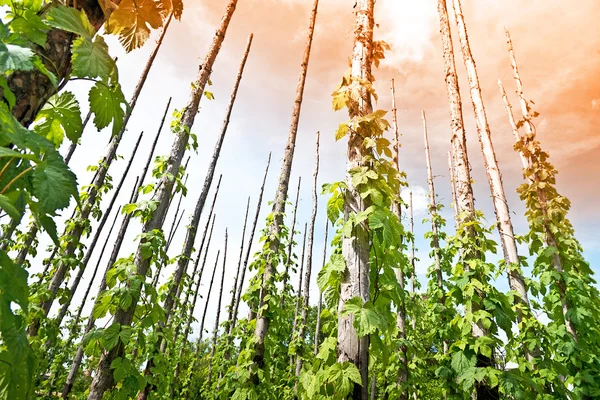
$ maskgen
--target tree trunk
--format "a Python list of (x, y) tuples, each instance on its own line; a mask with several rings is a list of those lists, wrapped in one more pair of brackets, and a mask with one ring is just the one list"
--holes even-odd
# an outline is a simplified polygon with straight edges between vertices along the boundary
[[(398, 306), (396, 322), (399, 338), (403, 342), (400, 346), (400, 368), (398, 372), (398, 385), (406, 387), (400, 391), (401, 400), (408, 400), (408, 389), (406, 386), (408, 379), (408, 367), (407, 346), (403, 343), (406, 339), (406, 305), (404, 301)], [(392, 109), (392, 125), (394, 132), (394, 144), (392, 149), (393, 153), (393, 163), (399, 173), (401, 170), (399, 158), (400, 136), (397, 120), (397, 112), (395, 96), (395, 89), (394, 78), (391, 83)], [(403, 291), (405, 289), (406, 284), (405, 279), (405, 274), (401, 265), (396, 270), (396, 277)], [(401, 191), (398, 195), (399, 201), (394, 203), (392, 207), (400, 222), (402, 219), (402, 214)]]
[(241, 275), (239, 283), (237, 287), (237, 291), (232, 321), (228, 333), (230, 343), (232, 339), (232, 334), (236, 324), (239, 305), (241, 300), (243, 287), (253, 241), (260, 213), (265, 186), (271, 159), (271, 153), (269, 153), (268, 160), (259, 194), (256, 210), (246, 252), (241, 272)]
[[(171, 396), (173, 399), (175, 386), (179, 376), (181, 367), (181, 361), (185, 347), (187, 346), (188, 340), (194, 313), (198, 298), (200, 285), (210, 246), (216, 215), (212, 215), (212, 214), (212, 209), (210, 214), (206, 229), (212, 216), (212, 221), (208, 237), (207, 244), (202, 263), (196, 283), (194, 294), (190, 309), (188, 315), (182, 341), (180, 348), (178, 359), (174, 373), (173, 382), (171, 386)], [(196, 270), (201, 255), (202, 245), (201, 248), (196, 259), (195, 268)], [(178, 325), (174, 337), (173, 342), (176, 342), (179, 331), (179, 327)], [(205, 228), (204, 238), (206, 235), (206, 230)], [(204, 239), (201, 244), (204, 245)]]
[[(351, 362), (356, 365), (361, 375), (362, 385), (355, 384), (352, 397), (356, 400), (367, 400), (369, 389), (368, 369), (369, 347), (369, 336), (359, 338), (353, 324), (355, 317), (351, 314), (342, 316), (342, 312), (347, 301), (355, 297), (361, 297), (363, 304), (370, 300), (370, 292), (369, 235), (366, 227), (360, 225), (354, 228), (353, 235), (348, 238), (343, 238), (342, 253), (346, 262), (347, 269), (342, 280), (340, 298), (338, 309), (338, 335), (337, 358), (338, 362)], [(357, 0), (355, 5), (356, 15), (356, 23), (354, 31), (354, 39), (353, 52), (351, 60), (351, 70), (352, 78), (365, 81), (371, 80), (371, 71), (373, 56), (374, 0)], [(351, 130), (348, 141), (348, 155), (346, 180), (347, 188), (344, 210), (345, 221), (351, 213), (364, 211), (368, 206), (363, 200), (353, 184), (349, 171), (354, 168), (362, 166), (364, 162), (362, 158), (363, 137)], [(350, 112), (350, 117), (364, 116), (372, 113), (372, 107), (370, 95), (366, 90), (362, 89), (358, 109)]]
[[(410, 256), (411, 278), (411, 297), (414, 302), (415, 294), (415, 284), (416, 286), (415, 277), (416, 272), (415, 267), (415, 248), (414, 241), (415, 243), (414, 232), (414, 227), (413, 204), (413, 194), (411, 190), (409, 193), (408, 211), (409, 217), (409, 226), (411, 235), (410, 246)], [(411, 324), (414, 333), (416, 329), (416, 315), (413, 313)]]
[[(108, 262), (107, 263), (102, 279), (97, 291), (96, 302), (101, 294), (106, 288), (106, 275), (116, 261), (123, 242), (132, 216), (128, 214), (124, 216), (116, 239)], [(161, 121), (142, 171), (138, 177), (138, 182), (129, 200), (131, 204), (137, 202), (139, 195), (139, 189), (143, 184), (146, 175), (150, 166), (171, 102), (170, 97), (162, 117)], [(80, 342), (69, 373), (62, 392), (63, 398), (67, 398), (73, 386), (83, 358), (83, 346)], [(95, 320), (92, 312), (88, 318), (86, 327), (82, 336), (83, 337), (94, 328)], [(102, 262), (99, 258), (98, 263)]]
[[(70, 240), (61, 252), (62, 256), (68, 258), (74, 256), (77, 246), (85, 230), (85, 224), (77, 221), (86, 221), (95, 205), (99, 189), (103, 187), (108, 170), (115, 158), (118, 147), (125, 132), (128, 123), (147, 78), (152, 65), (161, 46), (169, 24), (170, 17), (162, 31), (161, 35), (146, 64), (129, 103), (129, 107), (126, 112), (124, 118), (123, 125), (119, 133), (111, 138), (106, 154), (99, 166), (95, 178), (89, 187), (89, 191), (86, 199), (82, 205), (79, 214), (76, 218), (76, 222), (67, 234), (70, 238)], [(69, 270), (72, 266), (64, 262), (59, 262), (49, 285), (49, 294), (48, 299), (42, 302), (41, 307), (45, 315), (47, 315), (55, 299), (56, 295), (66, 276)], [(31, 323), (28, 330), (29, 336), (36, 336), (39, 328), (40, 323), (39, 319), (34, 319)]]
[[(526, 98), (525, 98), (514, 51), (508, 28), (505, 27), (505, 30), (513, 74), (516, 85), (520, 103), (522, 115), (525, 122), (525, 126), (527, 135), (535, 139), (536, 133), (531, 122), (531, 117)], [(571, 307), (569, 305), (566, 298), (566, 288), (564, 283), (559, 282), (557, 285), (559, 289), (561, 299), (563, 316), (565, 316), (565, 326), (566, 330), (574, 339), (577, 343), (578, 336), (575, 328), (571, 320), (566, 315)], [(544, 223), (544, 231), (547, 245), (559, 249), (558, 244), (553, 232), (546, 221)], [(548, 220), (547, 201), (547, 197), (542, 188), (538, 188), (538, 198), (540, 202), (542, 213), (545, 219)], [(554, 253), (552, 257), (552, 262), (555, 270), (561, 274), (564, 270), (559, 253)], [(526, 169), (531, 166), (531, 161), (521, 151), (520, 153), (524, 168)], [(507, 106), (510, 110), (510, 103), (508, 103), (508, 98), (504, 96)], [(517, 129), (517, 137), (519, 136)]]
[(208, 387), (210, 388), (212, 377), (212, 371), (213, 361), (216, 349), (217, 341), (217, 336), (219, 328), (221, 305), (223, 291), (225, 272), (226, 263), (227, 247), (227, 228), (225, 231), (225, 241), (223, 254), (224, 254), (223, 260), (222, 273), (219, 294), (218, 298), (216, 315), (214, 329), (213, 333), (211, 354), (209, 364)]
[[(283, 163), (278, 183), (277, 191), (273, 207), (273, 220), (269, 228), (270, 238), (269, 247), (272, 254), (277, 254), (279, 250), (281, 228), (285, 212), (290, 176), (303, 96), (313, 38), (319, 0), (314, 0), (312, 8), (307, 39), (302, 61), (301, 68), (292, 115), (292, 120), (283, 159)], [(266, 263), (263, 278), (263, 282), (258, 309), (262, 311), (257, 315), (254, 336), (255, 343), (253, 360), (256, 367), (262, 369), (264, 365), (265, 341), (270, 321), (266, 315), (263, 308), (265, 304), (264, 297), (271, 292), (277, 265), (274, 260), (270, 259)], [(258, 376), (253, 368), (252, 379), (257, 385), (259, 383)]]
[[(305, 223), (303, 239), (302, 250), (300, 264), (300, 269), (298, 273), (298, 281), (296, 302), (293, 325), (292, 329), (291, 340), (294, 340), (298, 326), (298, 317), (302, 301), (303, 281), (303, 277), (306, 245), (307, 231), (307, 224)], [(290, 367), (292, 367), (294, 358), (293, 355), (290, 355)]]
[(199, 336), (197, 341), (198, 345), (197, 350), (197, 354), (198, 354), (200, 346), (199, 346), (202, 341), (204, 330), (205, 321), (211, 294), (215, 275), (218, 264), (220, 253), (220, 249), (217, 253), (216, 259), (208, 289), (205, 305), (200, 325)]
[(111, 199), (107, 207), (104, 212), (93, 238), (84, 256), (76, 276), (70, 287), (68, 295), (65, 302), (62, 306), (56, 319), (56, 325), (60, 327), (63, 319), (67, 312), (71, 302), (89, 262), (101, 234), (119, 194), (128, 174), (138, 149), (144, 132), (141, 132), (135, 145), (132, 153), (124, 171)]
[[(167, 238), (167, 248), (169, 248), (178, 226), (181, 219), (180, 214), (181, 207), (181, 203), (183, 198), (183, 191), (179, 197), (177, 205), (175, 214), (172, 221)], [(189, 177), (189, 173), (185, 173), (187, 174), (184, 179), (183, 186), (186, 186)], [(185, 170), (187, 171), (187, 167), (188, 163), (186, 162)], [(183, 211), (181, 217), (184, 213)], [(188, 159), (189, 162), (189, 156)]]
[(456, 189), (455, 172), (454, 159), (452, 151), (448, 151), (448, 164), (450, 179), (451, 191), (453, 204), (452, 207), (454, 212), (455, 228), (458, 231), (459, 225), (457, 199)]
[[(194, 291), (194, 298), (191, 310), (189, 314), (189, 320), (186, 329), (185, 340), (187, 340), (187, 336), (189, 333), (189, 325), (193, 316), (193, 307), (195, 307), (196, 299), (198, 294), (200, 282), (203, 274), (213, 229), (215, 220), (213, 216), (222, 178), (222, 175), (220, 175), (215, 191), (213, 199), (202, 237), (199, 250), (198, 250), (192, 275), (192, 281), (190, 282), (189, 289), (192, 285), (198, 272), (198, 268), (203, 249), (206, 241), (210, 225), (210, 233), (208, 237), (207, 245), (202, 264), (199, 273), (198, 282)], [(173, 342), (177, 341), (180, 329), (180, 325), (178, 325), (175, 330)], [(183, 304), (187, 305), (189, 301), (190, 292), (188, 289)], [(180, 299), (183, 289), (183, 288), (180, 284), (179, 291), (176, 297)]]
[[(308, 245), (306, 261), (306, 269), (304, 281), (304, 289), (302, 295), (303, 303), (301, 315), (301, 322), (298, 336), (301, 344), (302, 342), (303, 344), (306, 328), (309, 304), (309, 294), (312, 269), (312, 255), (314, 236), (315, 222), (317, 213), (318, 199), (317, 186), (319, 167), (319, 145), (320, 133), (318, 131), (316, 137), (315, 160), (315, 170), (313, 176), (313, 200), (311, 217), (310, 219), (308, 233)], [(296, 358), (296, 377), (299, 377), (302, 366), (302, 346), (300, 346)]]
[(283, 278), (283, 286), (280, 304), (280, 308), (284, 309), (283, 308), (287, 291), (287, 287), (289, 278), (289, 270), (292, 263), (292, 252), (294, 243), (293, 241), (295, 233), (295, 229), (297, 213), (301, 183), (301, 176), (298, 176), (298, 183), (297, 194), (295, 202), (292, 219), (292, 224), (290, 228), (290, 237), (288, 246), (286, 262), (285, 271)]
[(236, 300), (237, 286), (239, 280), (242, 263), (246, 229), (249, 212), (250, 200), (250, 195), (248, 198), (247, 204), (243, 226), (238, 262), (236, 274), (231, 292), (232, 296), (228, 312), (228, 324), (227, 333), (229, 330), (229, 325), (231, 324), (233, 312)]
[[(50, 97), (56, 93), (56, 89), (46, 75), (35, 69), (30, 71), (21, 71), (15, 72), (7, 79), (9, 88), (14, 94), (16, 98), (16, 103), (12, 111), (14, 116), (23, 126), (28, 127), (35, 119), (39, 111)], [(47, 38), (45, 47), (37, 46), (36, 50), (45, 66), (57, 76), (59, 84), (67, 78), (71, 69), (71, 45), (78, 35), (58, 29), (51, 29), (47, 34)], [(95, 30), (99, 30), (105, 21), (105, 16), (98, 2), (94, 1), (80, 2), (80, 9), (84, 11)], [(121, 0), (115, 0), (114, 3), (119, 4)], [(0, 100), (5, 100), (1, 96)]]
[[(504, 190), (501, 174), (493, 146), (489, 125), (486, 114), (475, 63), (470, 47), (465, 23), (461, 7), (460, 0), (453, 0), (455, 17), (458, 28), (459, 35), (464, 62), (467, 72), (472, 102), (476, 119), (477, 132), (484, 157), (484, 162), (495, 210), (502, 247), (508, 275), (509, 287), (519, 295), (515, 299), (517, 303), (517, 316), (520, 324), (523, 318), (523, 312), (529, 311), (529, 303), (526, 285), (521, 271), (516, 242), (508, 204)], [(526, 349), (524, 349), (527, 358), (531, 358)]]
[[(147, 233), (162, 228), (168, 209), (168, 205), (174, 183), (170, 177), (176, 176), (178, 172), (188, 143), (189, 135), (199, 109), (199, 105), (219, 50), (224, 40), (226, 31), (236, 6), (238, 0), (231, 0), (228, 4), (220, 25), (214, 37), (204, 62), (199, 71), (197, 79), (193, 86), (190, 100), (176, 125), (180, 128), (175, 138), (165, 172), (155, 192), (155, 199), (158, 205), (149, 221), (144, 224), (142, 233)], [(123, 356), (124, 350), (123, 342), (121, 342), (116, 346), (102, 355), (90, 389), (88, 400), (100, 400), (106, 390), (110, 389), (114, 383), (113, 373), (110, 366), (115, 359)], [(140, 295), (134, 295), (132, 303), (126, 310), (118, 310), (114, 316), (114, 322), (130, 327)], [(146, 276), (151, 259), (142, 257), (142, 246), (146, 243), (142, 240), (137, 249), (134, 262), (136, 270), (134, 274), (142, 278)]]
[[(320, 294), (318, 303), (317, 314), (317, 318), (316, 323), (314, 345), (314, 355), (316, 356), (318, 353), (319, 339), (321, 324), (321, 316), (322, 306), (323, 300), (321, 292)], [(324, 238), (324, 246), (323, 253), (322, 268), (324, 268), (326, 261), (327, 249), (328, 243), (327, 238), (328, 240), (328, 231), (329, 221), (327, 217), (325, 217), (326, 222)]]
[[(437, 287), (440, 292), (439, 302), (443, 306), (445, 302), (444, 299), (443, 275), (442, 274), (439, 238), (438, 220), (437, 222), (438, 213), (431, 161), (426, 118), (425, 113), (426, 112), (422, 111), (422, 116), (424, 136), (425, 155), (427, 167), (428, 184), (430, 200), (429, 205), (429, 211), (431, 219), (432, 229), (432, 241), (434, 260), (435, 264), (436, 282)], [(444, 353), (447, 354), (449, 348), (448, 341), (444, 339), (443, 344)], [(453, 176), (452, 168), (451, 170), (451, 175)], [(453, 195), (454, 197), (454, 191), (452, 188)]]
[[(446, 0), (438, 0), (438, 12), (440, 20), (446, 82), (450, 108), (452, 135), (451, 143), (455, 177), (454, 182), (456, 193), (457, 229), (464, 224), (475, 220), (475, 213), (474, 202), (468, 158), (462, 111), (462, 105), (456, 70), (450, 26), (446, 4)], [(489, 388), (484, 381), (476, 385), (478, 399), (498, 399), (498, 388)], [(476, 338), (489, 335), (487, 329), (480, 323), (472, 323), (472, 335)], [(485, 367), (493, 365), (493, 359), (479, 355), (477, 359), (477, 367)], [(476, 258), (482, 256), (472, 249), (465, 249), (465, 258)], [(476, 241), (476, 235), (473, 229), (467, 228), (466, 232)], [(476, 305), (470, 312), (477, 312)], [(485, 293), (478, 292), (479, 296), (484, 297)]]

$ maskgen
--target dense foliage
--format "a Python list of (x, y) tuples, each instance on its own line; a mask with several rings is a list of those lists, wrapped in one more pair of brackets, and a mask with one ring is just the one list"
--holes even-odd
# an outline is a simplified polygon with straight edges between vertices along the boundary
[[(415, 277), (414, 236), (404, 225), (399, 211), (407, 208), (400, 194), (408, 186), (406, 174), (397, 168), (398, 144), (389, 142), (387, 112), (381, 109), (362, 115), (357, 112), (365, 98), (377, 100), (374, 75), (361, 80), (348, 71), (332, 94), (333, 109), (351, 115), (333, 134), (336, 141), (357, 136), (361, 164), (349, 170), (347, 180), (322, 185), (322, 195), (327, 196), (326, 218), (336, 234), (324, 245), (330, 256), (318, 271), (319, 305), (305, 305), (290, 279), (304, 268), (304, 254), (299, 258), (296, 225), (274, 211), (267, 217), (259, 239), (260, 247), (247, 267), (242, 255), (253, 243), (242, 243), (236, 279), (228, 297), (222, 289), (228, 238), (212, 269), (205, 268), (215, 220), (210, 210), (199, 251), (170, 258), (167, 253), (173, 234), (161, 227), (172, 198), (187, 193), (181, 159), (186, 150), (196, 150), (198, 139), (184, 122), (189, 108), (173, 112), (172, 136), (185, 139), (176, 165), (172, 156), (156, 156), (149, 183), (142, 174), (129, 203), (122, 206), (124, 231), (132, 217), (145, 227), (135, 239), (140, 251), (114, 259), (103, 272), (98, 294), (68, 309), (77, 285), (68, 290), (63, 283), (80, 279), (87, 266), (85, 240), (103, 213), (99, 203), (114, 187), (107, 173), (132, 111), (119, 84), (117, 64), (109, 54), (103, 34), (116, 35), (127, 52), (143, 46), (154, 29), (166, 29), (172, 17), (182, 18), (182, 0), (131, 0), (94, 2), (100, 17), (82, 5), (41, 0), (0, 0), (5, 14), (0, 20), (0, 203), (3, 226), (0, 248), (0, 399), (110, 398), (115, 399), (365, 399), (357, 390), (366, 380), (357, 360), (340, 361), (339, 319), (348, 316), (358, 340), (367, 338), (369, 392), (372, 399), (469, 399), (484, 386), (490, 389), (490, 398), (525, 399), (584, 399), (600, 397), (600, 293), (567, 214), (572, 203), (556, 191), (556, 170), (536, 137), (531, 101), (517, 128), (528, 127), (514, 147), (526, 164), (518, 193), (525, 206), (529, 232), (518, 239), (530, 250), (517, 266), (496, 260), (495, 224), (489, 226), (482, 212), (473, 210), (473, 218), (457, 218), (456, 232), (450, 232), (433, 192), (429, 209), (430, 268), (423, 288)], [(76, 147), (90, 118), (98, 131), (110, 126), (114, 153), (88, 169), (97, 173), (90, 185), (82, 186), (57, 149), (67, 140)], [(348, 274), (344, 239), (368, 237), (368, 296), (342, 299), (343, 283)], [(17, 81), (23, 72), (46, 78), (46, 99), (30, 125), (15, 114)], [(495, 281), (512, 269), (525, 267), (529, 261), (533, 267), (527, 282), (530, 305), (519, 301), (517, 293), (500, 291)], [(218, 295), (228, 309), (217, 315), (213, 332), (205, 332), (205, 305), (199, 333), (190, 330), (203, 297)], [(55, 44), (53, 31), (71, 36), (67, 53), (68, 74), (53, 69), (45, 52)], [(38, 277), (31, 274), (40, 229), (52, 238), (53, 249)], [(78, 98), (64, 87), (72, 80), (91, 81), (88, 96), (90, 115), (83, 119)], [(391, 49), (383, 40), (365, 44), (376, 67)], [(256, 318), (267, 318), (270, 326), (257, 358)], [(193, 274), (188, 267), (159, 284), (160, 270), (193, 261)], [(76, 202), (74, 213), (59, 233), (58, 213)], [(366, 207), (348, 212), (349, 191), (356, 192)], [(237, 315), (238, 294), (246, 287), (242, 299), (251, 311), (246, 318)], [(58, 317), (49, 312), (54, 300), (67, 307)], [(198, 293), (201, 279), (211, 276), (209, 288)], [(86, 301), (94, 302), (91, 315), (81, 315)], [(172, 187), (162, 201), (157, 199), (166, 182)], [(153, 223), (159, 209), (164, 211), (158, 229)], [(104, 387), (97, 378), (103, 373), (111, 374)], [(246, 266), (252, 275), (247, 286), (243, 282)], [(415, 282), (414, 290), (407, 290), (405, 277)], [(202, 95), (212, 100), (212, 93), (202, 90)], [(280, 220), (285, 222), (275, 230), (271, 228)]]

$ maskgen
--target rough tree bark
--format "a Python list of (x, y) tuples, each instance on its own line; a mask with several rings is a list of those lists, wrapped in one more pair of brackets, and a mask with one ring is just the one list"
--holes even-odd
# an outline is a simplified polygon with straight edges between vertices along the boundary
[(287, 291), (287, 287), (289, 278), (289, 270), (292, 264), (292, 259), (293, 241), (295, 233), (295, 229), (299, 199), (300, 190), (301, 184), (301, 175), (298, 178), (298, 185), (294, 208), (293, 210), (292, 223), (290, 229), (290, 238), (287, 251), (287, 256), (284, 276), (283, 277), (283, 286), (280, 304), (280, 308), (283, 308)]
[[(318, 354), (319, 339), (321, 324), (321, 316), (322, 306), (323, 300), (321, 292), (320, 294), (317, 309), (317, 316), (315, 332), (314, 345), (314, 355)], [(326, 216), (326, 222), (324, 238), (324, 244), (322, 264), (322, 268), (324, 268), (326, 261), (327, 250), (328, 242), (328, 231), (329, 221)]]
[[(152, 52), (144, 68), (135, 88), (123, 121), (123, 125), (119, 133), (111, 138), (107, 151), (102, 161), (99, 165), (95, 178), (90, 186), (86, 200), (81, 206), (80, 210), (76, 216), (76, 221), (83, 221), (87, 220), (96, 202), (99, 190), (104, 184), (108, 170), (116, 157), (116, 153), (119, 145), (124, 134), (129, 120), (137, 103), (139, 96), (148, 76), (150, 70), (161, 46), (170, 21), (170, 18), (165, 25), (155, 47)], [(49, 291), (48, 299), (42, 302), (41, 307), (46, 316), (55, 300), (56, 294), (68, 273), (71, 266), (65, 262), (59, 262), (55, 270), (48, 287)], [(72, 238), (61, 252), (61, 255), (66, 258), (73, 257), (76, 251), (77, 245), (85, 231), (85, 224), (76, 222), (67, 234)], [(31, 323), (28, 329), (29, 336), (36, 336), (39, 328), (40, 323), (40, 319), (34, 319)], [(17, 107), (15, 106), (14, 112), (17, 113)]]
[[(302, 60), (301, 68), (292, 115), (292, 120), (284, 154), (283, 162), (273, 208), (273, 220), (269, 229), (271, 239), (269, 243), (270, 250), (274, 255), (279, 252), (281, 228), (285, 212), (290, 176), (294, 153), (299, 120), (312, 44), (319, 0), (315, 0), (313, 3), (305, 49)], [(270, 321), (262, 310), (257, 316), (254, 337), (255, 342), (253, 362), (256, 367), (262, 369), (264, 365), (265, 341)], [(263, 277), (263, 282), (258, 309), (263, 310), (265, 296), (271, 291), (270, 287), (277, 267), (272, 260), (267, 260)], [(254, 369), (251, 378), (255, 384), (259, 383), (258, 375)]]
[(241, 276), (238, 284), (234, 309), (230, 327), (228, 334), (230, 343), (232, 339), (232, 334), (236, 324), (239, 307), (241, 299), (245, 276), (252, 248), (253, 241), (257, 226), (261, 208), (264, 191), (271, 159), (271, 153), (269, 153), (268, 160), (265, 170), (263, 179), (259, 194), (256, 210), (251, 231), (241, 272)]
[[(312, 257), (314, 237), (315, 222), (317, 213), (318, 199), (317, 186), (319, 167), (319, 146), (320, 132), (317, 132), (316, 136), (315, 157), (315, 170), (313, 176), (312, 210), (308, 230), (308, 246), (306, 260), (306, 269), (304, 281), (304, 287), (302, 295), (301, 323), (300, 324), (298, 337), (299, 337), (301, 344), (304, 340), (304, 336), (308, 317), (309, 299), (309, 294), (312, 269)], [(298, 346), (299, 351), (296, 356), (296, 376), (299, 377), (302, 366), (302, 346)]]
[[(523, 312), (529, 312), (529, 303), (526, 285), (521, 270), (515, 237), (509, 209), (503, 185), (501, 174), (494, 150), (488, 121), (484, 105), (475, 62), (471, 51), (460, 0), (453, 0), (455, 17), (458, 29), (464, 63), (466, 68), (472, 102), (476, 119), (477, 131), (483, 155), (486, 172), (496, 215), (498, 231), (499, 231), (510, 288), (517, 293), (516, 301), (518, 310), (517, 315), (520, 324), (523, 318)], [(526, 349), (524, 349), (526, 356), (530, 358)]]
[[(237, 0), (230, 0), (227, 6), (226, 11), (216, 32), (204, 62), (199, 71), (197, 79), (192, 86), (192, 91), (190, 100), (176, 125), (180, 127), (174, 141), (164, 175), (157, 187), (155, 194), (155, 199), (158, 205), (149, 221), (144, 224), (142, 233), (147, 233), (162, 228), (168, 209), (168, 205), (174, 183), (174, 179), (169, 178), (177, 175), (188, 143), (189, 135), (199, 109), (199, 105), (215, 61), (225, 37), (226, 31), (237, 4)], [(120, 341), (119, 344), (101, 356), (89, 393), (88, 400), (101, 400), (105, 392), (113, 386), (114, 382), (113, 373), (110, 366), (116, 357), (122, 357), (124, 353), (124, 344)], [(131, 306), (124, 310), (118, 310), (114, 316), (114, 323), (127, 326), (131, 325), (139, 297), (139, 295), (134, 295)], [(141, 277), (145, 277), (150, 266), (151, 258), (143, 258), (142, 253), (143, 239), (135, 254), (135, 274)]]
[[(338, 334), (337, 357), (338, 362), (351, 362), (356, 365), (361, 375), (362, 385), (355, 384), (352, 396), (355, 400), (367, 400), (369, 389), (368, 369), (369, 347), (369, 336), (359, 338), (353, 324), (355, 317), (351, 314), (342, 316), (346, 301), (356, 297), (361, 297), (363, 304), (370, 300), (370, 270), (369, 257), (370, 253), (368, 232), (366, 227), (360, 225), (355, 228), (351, 237), (343, 239), (342, 252), (346, 263), (347, 269), (342, 280), (340, 298), (338, 309)], [(353, 79), (370, 81), (373, 56), (374, 0), (357, 0), (355, 4), (356, 22), (354, 32), (354, 41), (351, 62), (351, 74)], [(363, 137), (354, 131), (350, 131), (348, 142), (348, 150), (346, 182), (348, 186), (345, 199), (344, 212), (345, 221), (351, 213), (358, 212), (365, 210), (367, 206), (354, 186), (349, 171), (363, 164), (362, 155)], [(371, 95), (363, 88), (358, 109), (350, 112), (350, 117), (363, 116), (372, 113)]]
[[(16, 103), (13, 109), (13, 115), (25, 127), (29, 126), (35, 119), (39, 111), (50, 97), (56, 93), (56, 89), (47, 77), (36, 69), (31, 71), (19, 71), (12, 74), (8, 79), (9, 89), (15, 94)], [(71, 69), (71, 45), (78, 35), (58, 29), (52, 29), (47, 34), (47, 38), (45, 47), (37, 46), (36, 50), (45, 66), (57, 76), (59, 84), (67, 78)], [(97, 0), (81, 2), (77, 8), (84, 11), (95, 30), (99, 30), (105, 21), (105, 16)], [(121, 0), (115, 0), (114, 3), (119, 4)], [(0, 100), (4, 100), (2, 95)]]

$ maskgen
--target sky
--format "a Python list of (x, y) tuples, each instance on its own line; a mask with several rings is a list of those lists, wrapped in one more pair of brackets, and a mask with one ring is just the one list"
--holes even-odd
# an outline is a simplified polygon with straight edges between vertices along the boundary
[[(524, 208), (515, 191), (523, 181), (518, 154), (513, 150), (513, 138), (496, 82), (501, 78), (517, 111), (518, 107), (504, 34), (504, 24), (510, 28), (527, 99), (532, 99), (540, 116), (537, 122), (539, 140), (558, 170), (558, 190), (572, 201), (571, 219), (588, 260), (596, 267), (600, 262), (600, 236), (596, 227), (600, 216), (596, 199), (600, 197), (600, 131), (600, 37), (597, 33), (600, 4), (595, 0), (579, 0), (576, 6), (565, 0), (464, 0), (462, 4), (472, 50), (476, 62), (493, 140), (517, 234), (527, 233)], [(262, 229), (270, 208), (266, 202), (273, 199), (290, 122), (312, 0), (240, 0), (212, 74), (214, 101), (203, 100), (192, 131), (199, 136), (198, 152), (190, 152), (188, 195), (182, 202), (186, 221), (198, 198), (248, 35), (254, 32), (254, 40), (217, 169), (224, 176), (215, 211), (217, 220), (200, 293), (205, 294), (217, 250), (222, 249), (225, 227), (229, 232), (225, 288), (231, 287), (237, 265), (247, 196), (251, 196), (251, 216), (253, 214), (268, 154), (273, 153), (258, 230)], [(426, 216), (427, 185), (420, 110), (427, 114), (436, 190), (449, 223), (448, 232), (453, 228), (447, 161), (450, 137), (450, 122), (444, 78), (436, 0), (377, 0), (375, 40), (386, 40), (392, 46), (381, 66), (374, 71), (379, 98), (375, 108), (391, 110), (390, 81), (394, 77), (401, 139), (400, 162), (408, 176), (409, 189), (414, 196), (418, 278), (424, 283), (425, 270), (431, 264), (423, 235), (431, 226), (421, 222)], [(347, 119), (346, 113), (331, 111), (331, 94), (347, 68), (352, 46), (353, 2), (348, 0), (321, 0), (300, 121), (289, 196), (295, 198), (298, 175), (303, 177), (296, 229), (300, 231), (311, 215), (315, 132), (321, 131), (321, 160), (318, 185), (344, 179), (346, 143), (333, 140), (337, 125)], [(226, 6), (223, 0), (186, 1), (182, 22), (172, 22), (118, 152), (125, 158), (115, 162), (109, 173), (118, 181), (140, 131), (146, 134), (118, 202), (126, 202), (138, 172), (143, 166), (169, 96), (173, 98), (170, 109), (185, 107), (196, 74)], [(494, 215), (476, 131), (461, 52), (456, 55), (477, 208), (484, 211), (491, 225)], [(93, 177), (85, 168), (103, 157), (111, 131), (88, 127), (70, 165), (83, 186)], [(125, 54), (115, 38), (108, 38), (112, 54), (116, 55), (125, 96), (130, 96), (157, 36), (157, 31), (144, 48)], [(315, 232), (313, 278), (311, 284), (311, 303), (315, 303), (318, 295), (315, 280), (322, 261), (326, 197), (320, 196)], [(121, 256), (134, 252), (139, 225), (131, 224)], [(156, 155), (168, 155), (173, 136), (166, 128), (161, 135)], [(76, 93), (86, 111), (86, 83), (75, 82), (66, 87)], [(178, 255), (185, 235), (183, 222), (170, 249), (170, 257)], [(212, 329), (217, 300), (210, 298), (207, 329)], [(174, 212), (172, 208), (165, 225), (170, 227)], [(208, 212), (204, 212), (199, 226), (204, 227)], [(89, 266), (94, 266), (98, 259), (98, 248)], [(503, 276), (496, 284), (506, 288)], [(226, 294), (222, 304), (228, 304), (231, 295)], [(456, 52), (456, 26), (452, 23)], [(205, 307), (203, 298), (195, 314)], [(106, 242), (107, 228), (99, 241)], [(89, 272), (80, 287), (88, 284)], [(107, 254), (115, 238), (110, 238)], [(105, 196), (104, 208), (111, 196)]]

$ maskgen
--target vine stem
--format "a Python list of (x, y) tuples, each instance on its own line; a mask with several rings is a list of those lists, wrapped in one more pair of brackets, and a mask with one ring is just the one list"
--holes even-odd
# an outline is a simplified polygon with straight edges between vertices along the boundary
[(4, 194), (12, 185), (15, 182), (22, 177), (27, 173), (32, 170), (33, 167), (29, 167), (23, 171), (10, 181), (0, 193), (0, 194)]

